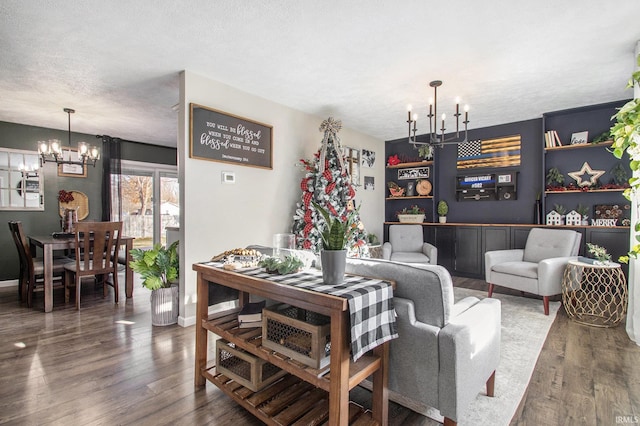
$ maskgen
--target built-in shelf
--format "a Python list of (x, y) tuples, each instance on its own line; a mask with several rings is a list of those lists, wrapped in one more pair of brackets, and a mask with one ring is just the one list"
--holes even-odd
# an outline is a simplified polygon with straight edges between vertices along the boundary
[(392, 197), (387, 197), (386, 200), (398, 200), (417, 199), (431, 199), (434, 197), (430, 195), (428, 196), (412, 196)]
[(611, 146), (613, 143), (613, 141), (603, 141), (605, 142), (595, 143), (577, 144), (569, 145), (565, 145), (553, 147), (549, 147), (545, 148), (545, 151), (555, 151), (560, 150), (579, 149), (590, 148)]
[(587, 193), (608, 192), (622, 192), (627, 188), (620, 188), (616, 189), (596, 189), (584, 191), (580, 190), (576, 190), (556, 191), (545, 191), (545, 194), (560, 194), (581, 193)]
[(419, 162), (410, 162), (402, 163), (395, 165), (387, 165), (386, 168), (391, 169), (395, 169), (412, 167), (423, 166), (429, 166), (433, 164), (433, 161), (421, 161)]

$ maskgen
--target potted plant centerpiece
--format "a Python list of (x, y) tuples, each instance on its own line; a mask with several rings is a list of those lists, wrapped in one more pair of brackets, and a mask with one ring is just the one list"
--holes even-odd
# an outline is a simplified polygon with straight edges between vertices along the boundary
[(442, 223), (446, 223), (446, 216), (448, 213), (448, 205), (446, 201), (442, 200), (438, 202), (437, 208), (437, 212), (439, 216), (439, 222)]
[(411, 207), (407, 208), (403, 208), (401, 211), (397, 212), (397, 216), (400, 223), (422, 223), (425, 218), (425, 210), (421, 208), (416, 205), (412, 205)]
[(132, 259), (129, 264), (133, 271), (139, 274), (143, 280), (142, 285), (151, 291), (151, 302), (152, 324), (160, 326), (168, 325), (177, 323), (179, 311), (178, 299), (179, 295), (179, 289), (177, 282), (179, 275), (179, 256), (177, 250), (178, 240), (166, 248), (160, 244), (156, 244), (152, 249), (145, 250), (141, 249), (130, 249), (130, 255)]
[(323, 249), (321, 251), (321, 262), (323, 278), (324, 283), (334, 285), (341, 284), (344, 280), (344, 276), (346, 264), (347, 244), (350, 238), (357, 228), (357, 208), (349, 211), (344, 220), (340, 218), (331, 216), (328, 211), (323, 208), (318, 204), (312, 200), (313, 205), (321, 214), (324, 220), (324, 229), (320, 232), (322, 240)]
[(598, 245), (587, 242), (588, 252), (593, 255), (596, 260), (593, 264), (602, 265), (608, 265), (611, 260), (611, 256), (606, 249)]

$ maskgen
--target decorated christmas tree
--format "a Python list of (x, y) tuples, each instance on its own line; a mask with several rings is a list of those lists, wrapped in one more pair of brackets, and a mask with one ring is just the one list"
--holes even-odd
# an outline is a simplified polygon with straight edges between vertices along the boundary
[[(312, 160), (301, 159), (300, 163), (304, 167), (305, 175), (301, 181), (302, 197), (301, 202), (297, 203), (292, 230), (296, 237), (296, 244), (299, 249), (311, 250), (317, 253), (322, 247), (322, 241), (320, 233), (324, 222), (320, 213), (313, 205), (312, 200), (329, 212), (333, 216), (345, 222), (348, 212), (357, 208), (354, 204), (355, 190), (351, 184), (342, 149), (337, 134), (341, 128), (341, 122), (330, 117), (321, 123), (320, 130), (324, 135), (321, 147)], [(367, 234), (356, 210), (358, 229), (352, 234), (347, 247), (348, 255), (352, 257), (368, 257), (368, 251), (366, 243)]]

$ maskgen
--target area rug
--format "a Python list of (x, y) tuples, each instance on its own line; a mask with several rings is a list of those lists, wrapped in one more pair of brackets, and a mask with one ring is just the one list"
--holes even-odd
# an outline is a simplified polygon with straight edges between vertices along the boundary
[[(500, 294), (494, 292), (493, 297), (501, 301), (502, 322), (501, 339), (501, 356), (495, 383), (495, 395), (492, 399), (486, 396), (483, 388), (476, 399), (471, 403), (463, 417), (458, 420), (458, 425), (508, 425), (516, 411), (527, 387), (543, 344), (560, 307), (560, 302), (550, 302), (550, 315), (544, 315), (542, 300)], [(473, 296), (483, 299), (488, 293), (456, 287), (454, 291), (456, 301), (468, 296)]]

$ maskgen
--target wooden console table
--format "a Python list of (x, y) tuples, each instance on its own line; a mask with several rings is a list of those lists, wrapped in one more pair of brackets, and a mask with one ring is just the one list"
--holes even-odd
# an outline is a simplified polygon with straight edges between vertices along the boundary
[[(193, 268), (197, 273), (196, 350), (195, 363), (195, 386), (204, 387), (208, 379), (238, 403), (262, 421), (271, 425), (289, 424), (294, 421), (318, 421), (328, 412), (328, 422), (332, 425), (345, 425), (366, 415), (375, 424), (386, 425), (388, 421), (388, 391), (387, 387), (388, 343), (383, 344), (354, 362), (350, 360), (349, 327), (350, 322), (348, 304), (345, 298), (307, 290), (225, 270), (206, 264), (194, 264)], [(239, 308), (208, 315), (208, 289), (210, 284), (217, 284), (238, 290), (240, 306), (248, 302), (250, 294), (285, 303), (331, 317), (331, 344), (330, 371), (326, 373), (306, 366), (261, 345), (261, 328), (238, 328), (237, 317)], [(254, 392), (232, 381), (215, 371), (215, 360), (208, 361), (208, 330), (250, 353), (273, 364), (291, 374), (259, 392)], [(372, 411), (366, 411), (361, 407), (349, 402), (349, 391), (370, 375), (373, 376)], [(266, 406), (268, 401), (288, 401), (292, 401), (290, 405), (282, 404), (278, 407)], [(294, 394), (299, 387), (299, 396)]]

